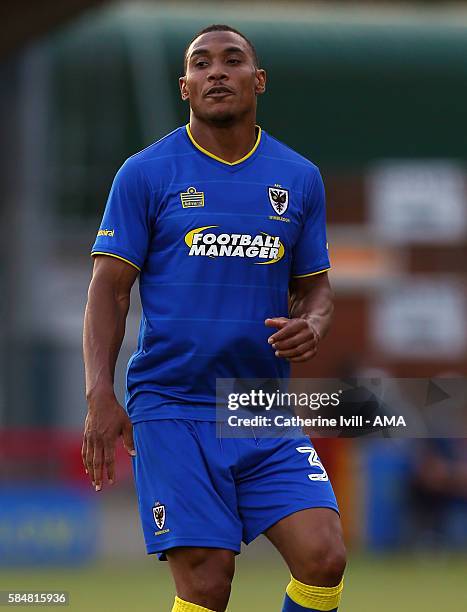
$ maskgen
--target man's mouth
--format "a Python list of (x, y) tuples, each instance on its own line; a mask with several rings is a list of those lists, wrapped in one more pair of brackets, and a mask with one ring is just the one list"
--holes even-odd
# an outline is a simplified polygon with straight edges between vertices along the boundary
[(214, 86), (210, 88), (209, 88), (205, 94), (205, 97), (213, 97), (217, 98), (219, 97), (223, 97), (227, 95), (232, 95), (233, 91), (229, 88), (224, 86)]

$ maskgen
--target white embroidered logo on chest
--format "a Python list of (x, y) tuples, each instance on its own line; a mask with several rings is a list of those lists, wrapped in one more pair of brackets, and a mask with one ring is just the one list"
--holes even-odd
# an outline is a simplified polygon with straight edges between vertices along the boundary
[(287, 189), (280, 188), (275, 186), (273, 187), (268, 187), (268, 194), (270, 203), (274, 211), (279, 215), (283, 215), (287, 211), (289, 203), (289, 193)]

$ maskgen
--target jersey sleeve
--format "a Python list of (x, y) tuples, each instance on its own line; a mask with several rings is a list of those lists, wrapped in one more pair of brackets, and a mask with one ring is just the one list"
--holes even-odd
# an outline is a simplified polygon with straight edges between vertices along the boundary
[(320, 173), (317, 169), (315, 178), (304, 204), (304, 218), (302, 230), (294, 249), (292, 272), (292, 277), (296, 278), (308, 276), (329, 270), (330, 266), (326, 233), (326, 217), (325, 194), (323, 181)]
[(149, 191), (144, 177), (137, 163), (130, 157), (118, 171), (114, 179), (108, 198), (100, 227), (95, 241), (91, 251), (92, 256), (103, 254), (113, 256), (124, 261), (141, 270), (149, 248), (151, 229), (149, 210)]

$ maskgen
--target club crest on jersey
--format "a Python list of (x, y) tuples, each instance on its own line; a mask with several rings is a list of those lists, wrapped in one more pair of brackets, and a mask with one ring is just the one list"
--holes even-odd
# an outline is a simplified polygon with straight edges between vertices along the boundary
[(204, 192), (198, 192), (194, 186), (188, 188), (186, 192), (181, 192), (180, 197), (183, 208), (204, 207)]
[(270, 203), (276, 214), (281, 215), (285, 214), (288, 208), (289, 202), (289, 193), (287, 189), (282, 188), (274, 186), (274, 187), (268, 186), (268, 194)]
[(159, 502), (156, 502), (152, 508), (154, 520), (156, 524), (157, 527), (161, 530), (163, 527), (165, 523), (166, 514), (165, 510), (165, 506)]

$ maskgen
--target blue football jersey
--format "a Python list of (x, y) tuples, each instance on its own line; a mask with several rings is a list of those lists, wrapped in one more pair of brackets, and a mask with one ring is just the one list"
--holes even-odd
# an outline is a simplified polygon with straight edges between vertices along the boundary
[(92, 255), (104, 254), (120, 258), (138, 269), (142, 312), (137, 348), (129, 361), (127, 371), (126, 408), (133, 422), (161, 418), (215, 419), (216, 378), (286, 378), (289, 374), (289, 361), (276, 357), (267, 339), (275, 330), (264, 326), (265, 318), (288, 316), (288, 290), (290, 278), (312, 275), (329, 269), (325, 222), (325, 199), (322, 179), (315, 165), (259, 128), (254, 148), (242, 159), (230, 164), (204, 149), (194, 140), (188, 125), (179, 128), (125, 161), (114, 179)]

